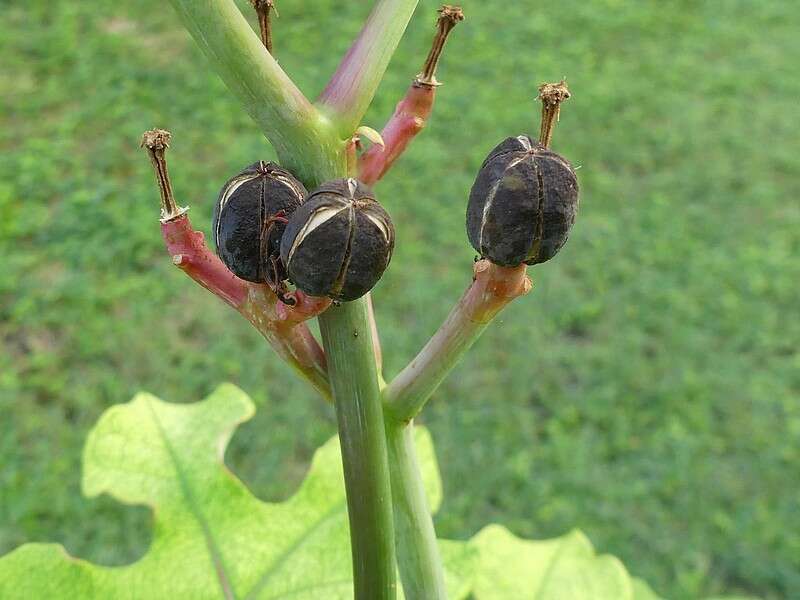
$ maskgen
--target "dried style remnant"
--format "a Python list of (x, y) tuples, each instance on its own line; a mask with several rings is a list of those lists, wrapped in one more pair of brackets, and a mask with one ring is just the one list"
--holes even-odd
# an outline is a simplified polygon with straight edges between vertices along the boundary
[(312, 193), (290, 219), (281, 244), (281, 258), (287, 269), (290, 280), (301, 290), (312, 296), (327, 296), (335, 300), (352, 301), (366, 294), (378, 282), (390, 261), (394, 245), (394, 228), (390, 217), (375, 198), (369, 187), (351, 178), (328, 182)]
[(279, 259), (280, 242), (287, 219), (301, 204), (307, 190), (291, 173), (271, 162), (258, 161), (230, 179), (222, 188), (214, 208), (212, 228), (218, 255), (229, 269), (240, 278), (256, 283), (269, 283), (276, 289), (285, 278), (285, 270)]
[(277, 10), (275, 9), (274, 0), (250, 0), (251, 4), (257, 13), (262, 43), (270, 54), (273, 54), (273, 39), (271, 25), (271, 14), (274, 10), (277, 16)]
[(415, 79), (415, 85), (434, 87), (440, 85), (435, 76), (439, 61), (445, 44), (450, 33), (455, 26), (465, 18), (461, 6), (443, 5), (438, 11), (439, 17), (437, 21), (437, 31), (431, 49), (423, 67), (422, 71)]
[(566, 242), (575, 219), (578, 206), (578, 184), (574, 169), (567, 160), (525, 135), (506, 139), (491, 152), (483, 164), (471, 191), (467, 213), (467, 229), (470, 243), (481, 256), (501, 266), (515, 266), (525, 263), (531, 265), (545, 262), (555, 256)]
[(564, 80), (557, 83), (545, 83), (539, 86), (538, 90), (539, 92), (537, 99), (542, 102), (542, 114), (539, 141), (546, 147), (550, 147), (553, 132), (556, 124), (560, 116), (561, 103), (570, 98), (571, 94)]

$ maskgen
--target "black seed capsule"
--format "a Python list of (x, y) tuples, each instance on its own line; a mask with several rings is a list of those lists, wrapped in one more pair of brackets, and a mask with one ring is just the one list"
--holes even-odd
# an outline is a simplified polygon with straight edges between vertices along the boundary
[(230, 179), (222, 188), (214, 208), (212, 227), (217, 253), (229, 270), (242, 279), (258, 283), (268, 282), (276, 285), (286, 277), (279, 259), (280, 240), (285, 228), (286, 219), (299, 207), (307, 191), (304, 186), (287, 171), (272, 162), (258, 161)]
[(313, 296), (328, 296), (335, 300), (352, 301), (364, 295), (374, 287), (389, 264), (394, 245), (394, 228), (390, 217), (378, 202), (369, 187), (353, 179), (341, 179), (326, 183), (310, 195), (289, 220), (281, 244), (281, 259), (287, 267), (290, 280), (301, 290)]
[(515, 266), (525, 263), (531, 265), (545, 262), (555, 256), (566, 242), (575, 219), (578, 206), (578, 184), (574, 169), (567, 160), (527, 136), (522, 136), (506, 139), (491, 152), (483, 164), (471, 191), (467, 213), (467, 232), (473, 248), (483, 257), (501, 266)]

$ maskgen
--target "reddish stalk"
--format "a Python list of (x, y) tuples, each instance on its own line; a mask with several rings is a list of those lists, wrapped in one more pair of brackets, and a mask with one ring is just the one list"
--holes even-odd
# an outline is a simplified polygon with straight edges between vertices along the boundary
[(324, 352), (304, 322), (324, 312), (330, 304), (330, 299), (310, 297), (299, 291), (292, 294), (296, 302), (294, 306), (289, 306), (280, 301), (267, 285), (250, 283), (235, 276), (206, 245), (203, 233), (193, 229), (185, 208), (180, 208), (175, 201), (165, 159), (165, 153), (171, 137), (168, 131), (152, 130), (143, 134), (142, 145), (147, 151), (155, 170), (158, 186), (161, 193), (161, 231), (165, 244), (174, 264), (200, 285), (220, 298), (250, 321), (276, 351), (326, 398), (330, 399), (331, 395)]
[(188, 216), (185, 212), (173, 217), (162, 218), (161, 223), (162, 237), (174, 264), (196, 282), (237, 310), (244, 304), (248, 294), (247, 282), (240, 279), (230, 272), (216, 255), (209, 250), (205, 243), (204, 234), (193, 229)]
[(440, 8), (436, 34), (421, 73), (416, 76), (403, 99), (399, 102), (393, 115), (382, 131), (382, 136), (385, 146), (374, 145), (362, 155), (359, 161), (359, 179), (370, 185), (380, 180), (404, 151), (408, 145), (425, 126), (433, 108), (437, 88), (440, 84), (435, 76), (447, 38), (457, 23), (464, 19), (462, 8), (455, 6), (445, 5)]
[(528, 293), (533, 286), (526, 273), (526, 265), (508, 268), (496, 265), (484, 259), (475, 263), (473, 282), (436, 333), (405, 369), (389, 384), (384, 393), (386, 412), (399, 422), (409, 421), (416, 416), (441, 382), (480, 336), (495, 316), (512, 300)]

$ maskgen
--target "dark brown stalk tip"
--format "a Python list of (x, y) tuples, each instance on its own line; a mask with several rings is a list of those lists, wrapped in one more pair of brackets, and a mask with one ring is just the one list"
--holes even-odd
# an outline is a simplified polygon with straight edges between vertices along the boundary
[(545, 83), (539, 86), (538, 90), (539, 94), (536, 100), (541, 100), (542, 104), (542, 116), (539, 142), (544, 146), (549, 148), (555, 126), (559, 119), (561, 103), (570, 98), (571, 94), (568, 88), (565, 80), (555, 83)]
[(173, 219), (185, 213), (187, 209), (178, 207), (173, 194), (171, 182), (169, 176), (165, 157), (171, 138), (170, 132), (160, 129), (154, 129), (145, 132), (142, 136), (140, 145), (147, 150), (154, 170), (161, 197), (161, 221), (165, 222)]
[(465, 18), (462, 8), (458, 6), (448, 5), (443, 5), (438, 11), (439, 17), (437, 23), (437, 32), (434, 38), (431, 49), (423, 67), (423, 71), (415, 78), (414, 85), (421, 86), (434, 87), (440, 85), (435, 76), (439, 61), (446, 41), (450, 33), (457, 24)]
[(256, 11), (258, 18), (262, 43), (271, 55), (273, 52), (273, 42), (271, 28), (271, 12), (275, 11), (276, 15), (278, 14), (275, 8), (274, 0), (249, 0)]

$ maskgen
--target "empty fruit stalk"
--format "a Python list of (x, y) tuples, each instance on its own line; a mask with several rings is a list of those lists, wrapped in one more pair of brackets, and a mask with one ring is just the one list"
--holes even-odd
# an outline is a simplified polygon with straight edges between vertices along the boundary
[(271, 12), (275, 11), (277, 16), (277, 12), (273, 0), (250, 0), (257, 14), (262, 42), (269, 53), (273, 55), (273, 40), (271, 26)]
[(205, 244), (203, 233), (194, 230), (187, 215), (188, 209), (179, 207), (175, 201), (165, 158), (171, 135), (165, 130), (150, 130), (143, 135), (142, 145), (147, 151), (154, 168), (161, 197), (161, 225), (162, 237), (175, 265), (195, 281), (230, 305), (252, 323), (278, 353), (285, 360), (327, 399), (331, 397), (324, 352), (304, 322), (324, 311), (331, 304), (328, 299), (311, 297), (299, 292), (294, 293), (295, 306), (288, 306), (278, 300), (266, 285), (249, 283), (235, 276)]
[(431, 49), (420, 74), (416, 76), (403, 99), (399, 102), (393, 115), (381, 133), (385, 146), (374, 145), (363, 154), (359, 162), (359, 179), (370, 185), (380, 180), (404, 151), (413, 138), (423, 129), (432, 111), (436, 93), (436, 87), (440, 85), (435, 76), (444, 46), (451, 31), (464, 17), (462, 9), (456, 6), (444, 5), (439, 10), (439, 18), (437, 22), (437, 30)]

